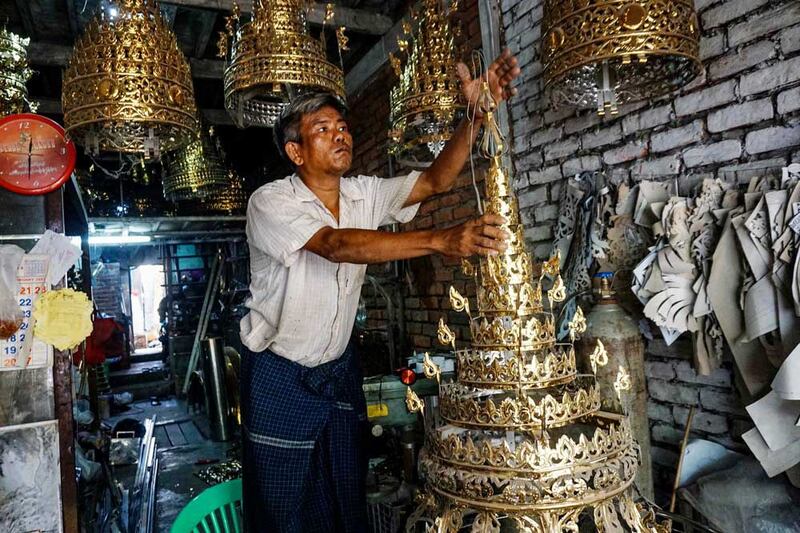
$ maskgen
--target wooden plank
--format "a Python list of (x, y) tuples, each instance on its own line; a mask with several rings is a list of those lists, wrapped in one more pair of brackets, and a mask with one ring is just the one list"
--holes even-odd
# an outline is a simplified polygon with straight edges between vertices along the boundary
[(174, 25), (175, 18), (177, 13), (178, 6), (169, 4), (161, 3), (160, 8), (162, 16), (169, 27), (172, 28)]
[(78, 36), (80, 32), (80, 28), (74, 2), (76, 0), (64, 0), (66, 4), (66, 7), (68, 15), (68, 20), (70, 28), (71, 33), (74, 38)]
[[(349, 8), (344, 6), (336, 6), (334, 12), (334, 19), (328, 23), (337, 26), (343, 26), (352, 32), (374, 35), (383, 35), (393, 26), (392, 19), (384, 15), (360, 9)], [(228, 12), (232, 10), (233, 0), (162, 0), (162, 4), (166, 3), (181, 6), (215, 10)], [(321, 25), (325, 16), (325, 4), (313, 4), (307, 12), (307, 20), (313, 25)], [(242, 13), (251, 13), (253, 2), (246, 0), (238, 2)]]
[(27, 36), (31, 38), (32, 40), (36, 38), (36, 33), (30, 5), (30, 0), (15, 0), (20, 19)]
[(188, 443), (191, 444), (197, 444), (202, 443), (206, 440), (202, 433), (198, 429), (193, 420), (189, 420), (180, 423), (180, 428)]
[(196, 31), (196, 38), (194, 52), (194, 57), (201, 58), (205, 56), (207, 47), (213, 35), (213, 32), (217, 16), (217, 12), (200, 12), (199, 17), (200, 21), (198, 29)]
[(159, 450), (160, 449), (168, 448), (172, 446), (171, 445), (168, 434), (162, 425), (157, 425), (154, 429), (154, 433)]
[(345, 82), (346, 92), (348, 96), (352, 96), (358, 93), (358, 92), (366, 82), (388, 62), (389, 54), (398, 51), (397, 38), (404, 34), (402, 24), (404, 19), (401, 19), (382, 37), (380, 41), (373, 46), (345, 76)]
[(172, 424), (168, 424), (163, 427), (168, 435), (171, 446), (182, 446), (188, 444), (186, 439), (181, 431), (179, 424), (174, 423)]

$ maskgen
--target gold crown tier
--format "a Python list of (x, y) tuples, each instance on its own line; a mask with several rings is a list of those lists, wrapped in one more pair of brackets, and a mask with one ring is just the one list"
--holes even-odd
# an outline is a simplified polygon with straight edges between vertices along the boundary
[(563, 426), (598, 411), (601, 405), (600, 391), (590, 376), (582, 376), (572, 381), (545, 389), (532, 389), (519, 392), (485, 389), (468, 387), (459, 383), (441, 384), (440, 389), (440, 413), (443, 419), (452, 424), (464, 427), (501, 430), (512, 429), (523, 431), (546, 429)]
[(469, 387), (496, 389), (516, 389), (543, 388), (571, 381), (577, 375), (575, 351), (571, 344), (557, 344), (549, 350), (522, 351), (514, 350), (460, 350), (456, 352), (458, 382)]
[(582, 107), (596, 107), (602, 112), (609, 108), (616, 113), (616, 106), (624, 103), (659, 96), (684, 85), (703, 70), (699, 55), (699, 28), (693, 2), (689, 0), (600, 0), (593, 2), (582, 0), (546, 0), (544, 4), (542, 53), (543, 57), (545, 84), (555, 105), (564, 104)]
[(33, 72), (28, 68), (27, 49), (30, 39), (21, 37), (3, 28), (0, 28), (0, 75), (0, 116), (21, 113), (24, 109), (24, 104), (27, 97), (27, 89), (26, 84)]
[(291, 98), (300, 93), (311, 91), (327, 91), (344, 99), (344, 77), (341, 68), (328, 61), (321, 42), (308, 35), (302, 2), (298, 0), (268, 0), (255, 3), (252, 21), (245, 23), (235, 35), (231, 47), (231, 58), (224, 75), (225, 107), (239, 127), (247, 125), (272, 127)]
[(87, 30), (77, 41), (64, 76), (62, 102), (66, 130), (80, 144), (92, 151), (112, 151), (155, 155), (187, 145), (195, 138), (198, 128), (191, 74), (187, 60), (179, 48), (175, 37), (161, 16), (156, 0), (115, 0), (112, 9), (105, 10), (89, 24)]
[(493, 285), (485, 284), (478, 287), (477, 292), (478, 310), (484, 315), (514, 315), (525, 316), (542, 311), (542, 293), (540, 284), (536, 282), (525, 282), (517, 284), (501, 284)]
[(425, 456), (421, 458), (421, 468), (434, 490), (474, 509), (491, 509), (498, 505), (520, 512), (585, 506), (599, 499), (619, 494), (632, 484), (638, 462), (639, 450), (626, 420), (610, 413), (600, 413), (575, 424), (548, 432), (548, 438), (516, 432), (477, 431), (448, 425), (441, 426), (428, 435)]
[(514, 317), (510, 316), (479, 316), (470, 320), (470, 331), (472, 339), (472, 346), (477, 349), (501, 349), (534, 350), (550, 348), (556, 343), (554, 319), (550, 313), (540, 312), (527, 316)]
[[(416, 27), (411, 43), (401, 39), (401, 48), (409, 49), (408, 58), (401, 70), (400, 60), (392, 56), (392, 63), (399, 80), (390, 92), (390, 152), (411, 164), (431, 161), (441, 150), (454, 131), (456, 121), (464, 107), (456, 73), (456, 48), (447, 13), (441, 0), (422, 0), (420, 14), (413, 22)], [(406, 34), (411, 34), (411, 24), (405, 26)]]
[(220, 156), (209, 135), (203, 134), (186, 147), (166, 156), (166, 170), (162, 178), (163, 194), (168, 200), (177, 201), (209, 196), (229, 186), (229, 174)]

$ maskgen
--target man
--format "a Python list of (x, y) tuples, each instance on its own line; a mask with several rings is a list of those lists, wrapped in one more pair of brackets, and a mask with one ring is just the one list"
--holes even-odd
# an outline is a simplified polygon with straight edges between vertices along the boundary
[[(245, 521), (249, 532), (366, 532), (364, 477), (366, 462), (359, 444), (366, 421), (361, 372), (348, 346), (366, 265), (436, 253), (460, 257), (492, 254), (504, 249), (508, 235), (498, 227), (505, 222), (499, 216), (487, 215), (450, 228), (395, 233), (376, 230), (385, 223), (410, 221), (422, 200), (451, 189), (466, 161), (483, 119), (478, 112), (472, 124), (463, 120), (437, 159), (425, 172), (389, 179), (363, 176), (344, 178), (352, 162), (352, 141), (343, 104), (331, 95), (304, 95), (289, 105), (274, 128), (276, 144), (297, 171), (294, 175), (262, 186), (250, 198), (247, 214), (247, 233), (251, 260), (250, 312), (241, 322), (241, 336), (244, 347), (241, 377)], [(506, 50), (488, 69), (485, 77), (496, 102), (516, 92), (509, 85), (519, 73), (515, 58)], [(483, 79), (472, 79), (465, 65), (457, 66), (465, 98), (473, 115)]]

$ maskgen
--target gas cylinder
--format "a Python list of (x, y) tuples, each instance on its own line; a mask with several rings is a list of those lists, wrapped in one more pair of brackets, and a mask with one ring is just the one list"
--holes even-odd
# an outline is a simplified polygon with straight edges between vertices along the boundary
[[(626, 413), (631, 423), (633, 434), (641, 449), (641, 463), (635, 482), (644, 495), (653, 499), (653, 484), (650, 449), (650, 435), (647, 411), (647, 395), (644, 368), (644, 341), (636, 323), (617, 302), (616, 293), (612, 288), (613, 273), (609, 272), (600, 272), (593, 278), (593, 291), (595, 298), (595, 305), (586, 317), (587, 329), (578, 343), (578, 352), (583, 372), (591, 372), (589, 354), (596, 348), (598, 338), (608, 351), (608, 364), (597, 368), (597, 381), (603, 401), (602, 410), (618, 413)], [(619, 401), (613, 386), (621, 365), (630, 375), (630, 389), (622, 392), (622, 402)]]

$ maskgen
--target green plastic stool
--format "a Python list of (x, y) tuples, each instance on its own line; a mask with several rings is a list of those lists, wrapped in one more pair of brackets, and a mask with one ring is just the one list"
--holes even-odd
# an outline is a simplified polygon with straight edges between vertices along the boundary
[(242, 479), (235, 479), (210, 487), (202, 492), (187, 504), (177, 517), (171, 528), (169, 533), (242, 533), (242, 512), (241, 508), (242, 494)]

